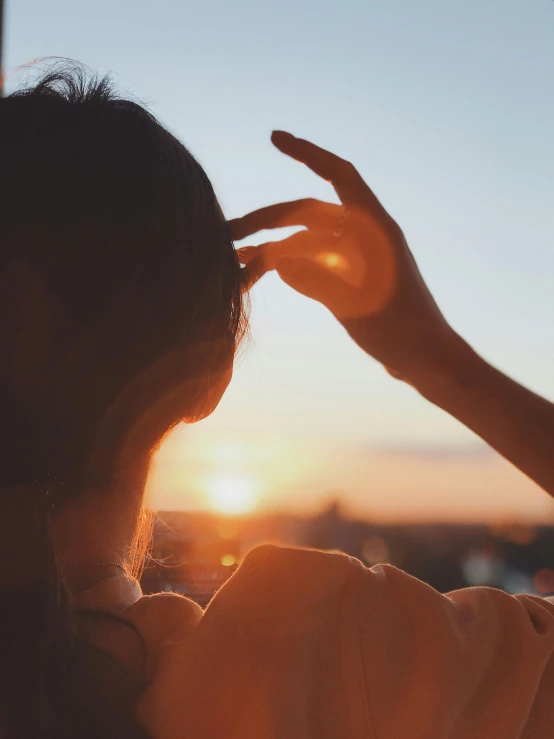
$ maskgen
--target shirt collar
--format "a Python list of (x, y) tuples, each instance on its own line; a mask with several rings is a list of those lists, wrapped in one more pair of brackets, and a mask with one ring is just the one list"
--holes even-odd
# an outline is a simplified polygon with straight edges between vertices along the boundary
[(79, 593), (76, 599), (75, 608), (82, 610), (97, 610), (118, 615), (135, 603), (142, 595), (141, 587), (137, 579), (125, 574), (120, 574), (103, 579)]

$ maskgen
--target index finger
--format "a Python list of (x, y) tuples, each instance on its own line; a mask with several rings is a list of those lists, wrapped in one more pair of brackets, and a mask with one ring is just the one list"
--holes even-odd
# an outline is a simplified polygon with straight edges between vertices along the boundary
[(306, 165), (315, 173), (332, 184), (338, 196), (345, 205), (351, 204), (366, 207), (370, 205), (377, 205), (381, 208), (379, 201), (360, 175), (352, 163), (306, 140), (298, 138), (287, 132), (281, 131), (273, 131), (271, 138), (273, 144), (283, 153)]
[(337, 212), (340, 211), (340, 206), (313, 199), (308, 198), (300, 200), (278, 203), (255, 210), (239, 218), (233, 219), (227, 222), (233, 239), (238, 241), (261, 230), (279, 228), (291, 226), (304, 226), (309, 229), (322, 232), (332, 230), (337, 220)]

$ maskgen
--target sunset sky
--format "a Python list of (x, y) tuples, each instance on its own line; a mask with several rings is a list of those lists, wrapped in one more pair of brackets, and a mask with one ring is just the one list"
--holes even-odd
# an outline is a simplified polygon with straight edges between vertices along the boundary
[[(228, 218), (272, 202), (306, 196), (334, 199), (331, 187), (275, 150), (269, 140), (271, 129), (280, 128), (310, 139), (352, 161), (403, 228), (424, 275), (451, 324), (488, 360), (534, 390), (554, 399), (554, 248), (554, 2), (550, 0), (294, 0), (264, 1), (102, 0), (86, 4), (73, 0), (7, 0), (6, 68), (8, 91), (17, 83), (17, 66), (46, 55), (73, 57), (102, 72), (112, 71), (121, 87), (138, 96), (188, 146), (206, 168)], [(356, 347), (322, 307), (295, 294), (274, 275), (267, 275), (252, 293), (252, 337), (241, 353), (230, 389), (213, 417), (193, 427), (178, 427), (157, 455), (150, 484), (151, 505), (161, 508), (212, 508), (233, 513), (255, 507), (311, 512), (333, 497), (341, 497), (352, 512), (390, 519), (554, 518), (554, 502), (457, 423), (394, 380)]]

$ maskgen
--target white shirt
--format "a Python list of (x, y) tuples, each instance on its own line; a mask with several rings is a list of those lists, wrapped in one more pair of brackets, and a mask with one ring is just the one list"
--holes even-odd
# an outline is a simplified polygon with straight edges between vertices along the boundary
[[(526, 595), (513, 596), (492, 588), (469, 588), (442, 595), (424, 583), (389, 565), (368, 568), (347, 555), (263, 546), (250, 551), (239, 569), (214, 597), (205, 612), (186, 598), (168, 594), (139, 598), (124, 613), (141, 632), (149, 648), (149, 684), (140, 701), (139, 716), (156, 739), (408, 739), (551, 739), (554, 733), (554, 601)], [(133, 597), (130, 584), (124, 584), (126, 602)]]

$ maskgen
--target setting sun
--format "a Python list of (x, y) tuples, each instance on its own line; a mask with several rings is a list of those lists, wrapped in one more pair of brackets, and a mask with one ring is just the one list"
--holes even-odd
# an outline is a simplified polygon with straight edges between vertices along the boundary
[(220, 474), (214, 474), (208, 478), (206, 485), (206, 491), (210, 507), (218, 513), (238, 515), (250, 513), (255, 508), (256, 498), (256, 487), (254, 481), (250, 478), (236, 475)]

